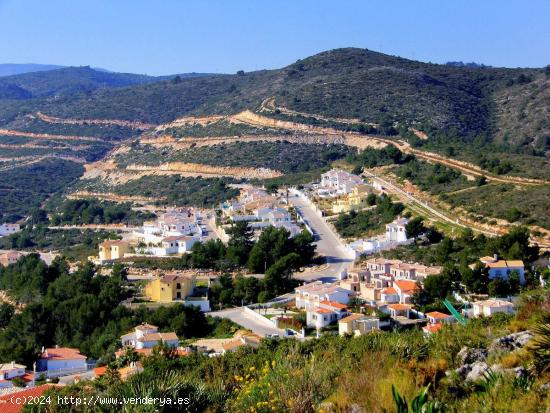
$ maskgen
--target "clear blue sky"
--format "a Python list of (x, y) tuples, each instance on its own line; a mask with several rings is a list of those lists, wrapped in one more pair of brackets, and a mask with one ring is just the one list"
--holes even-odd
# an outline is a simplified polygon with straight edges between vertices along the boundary
[(491, 65), (512, 67), (525, 66), (538, 67), (550, 64), (550, 0), (519, 1), (503, 0), (336, 0), (332, 1), (286, 0), (156, 0), (0, 0), (0, 63), (43, 63), (69, 65), (89, 65), (114, 70), (158, 75), (182, 72), (230, 72), (282, 67), (297, 60), (327, 49), (352, 46), (370, 49), (413, 59), (442, 63), (451, 60), (473, 61)]

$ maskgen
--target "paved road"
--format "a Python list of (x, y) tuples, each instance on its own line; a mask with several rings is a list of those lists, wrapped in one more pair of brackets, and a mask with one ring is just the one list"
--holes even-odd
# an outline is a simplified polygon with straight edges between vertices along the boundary
[(451, 218), (443, 214), (439, 211), (430, 206), (423, 201), (417, 198), (388, 181), (368, 171), (364, 171), (364, 175), (371, 178), (376, 180), (383, 184), (385, 187), (390, 189), (390, 190), (399, 194), (411, 201), (416, 203), (427, 210), (434, 215), (442, 220), (463, 228), (472, 228), (472, 229), (485, 234), (493, 236), (498, 235), (497, 233), (488, 231), (480, 228), (474, 227), (469, 226), (462, 223), (457, 219)]
[(316, 244), (318, 253), (326, 257), (328, 265), (328, 267), (317, 272), (305, 273), (298, 273), (294, 274), (295, 278), (307, 281), (318, 279), (325, 281), (330, 281), (335, 279), (344, 270), (348, 269), (352, 265), (353, 260), (345, 246), (336, 235), (331, 228), (308, 201), (302, 197), (295, 195), (290, 195), (289, 201), (301, 214), (308, 222), (311, 228), (316, 232), (317, 238)]
[(277, 334), (282, 338), (284, 334), (284, 331), (276, 328), (271, 322), (267, 320), (263, 321), (249, 314), (245, 313), (245, 310), (241, 307), (237, 308), (229, 309), (208, 313), (207, 315), (230, 319), (232, 321), (242, 326), (263, 337), (269, 334), (270, 335)]

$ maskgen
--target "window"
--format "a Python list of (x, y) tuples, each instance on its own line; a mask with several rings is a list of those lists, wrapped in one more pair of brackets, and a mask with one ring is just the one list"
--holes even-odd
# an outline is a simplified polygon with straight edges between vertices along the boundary
[(179, 299), (181, 299), (181, 292), (177, 292), (176, 294), (176, 298)]

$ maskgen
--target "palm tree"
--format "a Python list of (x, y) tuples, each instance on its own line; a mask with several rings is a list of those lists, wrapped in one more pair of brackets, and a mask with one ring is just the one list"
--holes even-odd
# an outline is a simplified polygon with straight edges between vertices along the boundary
[(529, 344), (528, 348), (532, 351), (534, 360), (533, 365), (535, 371), (540, 374), (547, 372), (550, 368), (550, 323), (546, 322), (547, 323), (540, 323), (531, 330), (535, 333), (535, 335)]
[(147, 371), (135, 375), (108, 390), (106, 397), (114, 397), (120, 400), (124, 398), (155, 398), (165, 401), (164, 407), (158, 404), (126, 404), (121, 407), (121, 412), (138, 412), (142, 413), (155, 412), (183, 411), (188, 412), (203, 412), (209, 405), (222, 403), (228, 397), (224, 389), (216, 389), (212, 391), (203, 384), (191, 380), (183, 374), (172, 370), (156, 371)]

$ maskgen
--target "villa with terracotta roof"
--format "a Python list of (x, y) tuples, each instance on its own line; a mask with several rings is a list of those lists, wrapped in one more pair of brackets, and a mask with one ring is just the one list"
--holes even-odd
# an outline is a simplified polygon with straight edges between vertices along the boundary
[(43, 372), (48, 377), (54, 377), (85, 372), (87, 371), (86, 356), (80, 353), (79, 349), (62, 347), (57, 347), (53, 348), (47, 348), (43, 350), (37, 363), (37, 372)]
[(399, 294), (395, 288), (393, 287), (387, 287), (383, 289), (382, 289), (380, 293), (380, 301), (384, 303), (398, 303), (400, 302), (400, 298)]
[(449, 323), (456, 321), (455, 317), (451, 315), (437, 311), (433, 311), (431, 312), (427, 312), (425, 315), (428, 321), (428, 324), (422, 328), (423, 332), (427, 335), (432, 334), (438, 331), (442, 328), (444, 324)]
[(393, 286), (397, 292), (399, 296), (399, 302), (403, 304), (410, 303), (412, 297), (416, 291), (420, 288), (415, 281), (401, 280), (394, 280)]
[(306, 323), (309, 327), (313, 327), (317, 329), (320, 329), (334, 323), (349, 314), (348, 310), (346, 305), (335, 301), (323, 300), (316, 306), (307, 310), (306, 317)]
[(409, 313), (412, 308), (412, 306), (407, 304), (402, 304), (398, 303), (396, 304), (391, 304), (387, 306), (388, 309), (392, 318), (403, 317), (408, 319), (409, 317)]
[(427, 318), (429, 323), (432, 324), (447, 323), (451, 323), (455, 321), (455, 316), (451, 315), (437, 311), (432, 311), (434, 312), (429, 312), (425, 314), (426, 318)]

